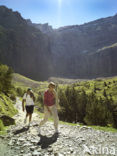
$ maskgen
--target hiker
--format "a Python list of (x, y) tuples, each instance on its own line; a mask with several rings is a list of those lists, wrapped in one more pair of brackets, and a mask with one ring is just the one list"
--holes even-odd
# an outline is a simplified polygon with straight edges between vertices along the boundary
[(55, 90), (55, 84), (52, 82), (51, 81), (48, 87), (49, 88), (46, 92), (45, 90), (44, 97), (44, 119), (40, 122), (39, 127), (39, 134), (40, 132), (40, 127), (47, 122), (48, 119), (50, 115), (52, 115), (54, 120), (55, 133), (58, 133), (58, 123), (59, 119), (58, 116), (57, 107), (58, 99), (57, 94)]
[[(24, 94), (22, 102), (22, 107), (23, 111), (24, 111), (26, 107), (26, 116), (24, 120), (24, 124), (25, 123), (27, 122), (27, 118), (29, 115), (29, 124), (28, 125), (29, 127), (32, 119), (32, 116), (34, 108), (35, 97), (34, 96), (33, 92), (31, 88), (28, 88), (26, 93)], [(25, 108), (24, 105), (25, 101), (26, 103)]]

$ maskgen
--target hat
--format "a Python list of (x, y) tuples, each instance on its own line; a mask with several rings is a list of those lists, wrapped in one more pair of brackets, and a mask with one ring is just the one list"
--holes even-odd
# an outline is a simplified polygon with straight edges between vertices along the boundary
[(48, 88), (52, 86), (52, 87), (56, 88), (54, 87), (56, 86), (54, 82), (50, 82), (48, 86)]

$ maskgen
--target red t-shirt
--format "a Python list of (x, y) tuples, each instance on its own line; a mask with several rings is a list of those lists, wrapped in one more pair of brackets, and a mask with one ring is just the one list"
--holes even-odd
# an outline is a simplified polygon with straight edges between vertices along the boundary
[(48, 106), (51, 106), (55, 104), (55, 98), (54, 93), (53, 93), (48, 90), (44, 93), (44, 104)]

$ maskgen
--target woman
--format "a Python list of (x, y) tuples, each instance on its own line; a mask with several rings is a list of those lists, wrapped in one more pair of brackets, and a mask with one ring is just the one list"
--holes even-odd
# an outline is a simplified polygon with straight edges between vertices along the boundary
[[(58, 101), (57, 95), (55, 91), (55, 84), (52, 82), (51, 81), (48, 87), (49, 88), (44, 94), (44, 119), (40, 122), (39, 127), (40, 128), (42, 125), (46, 123), (50, 115), (52, 115), (54, 120), (54, 122), (55, 132), (58, 133), (58, 122), (59, 120), (57, 110), (56, 104)], [(39, 133), (40, 133), (40, 129), (39, 129)]]
[[(26, 107), (26, 116), (24, 122), (25, 124), (27, 120), (27, 118), (29, 115), (29, 122), (28, 126), (30, 126), (30, 123), (32, 119), (32, 115), (34, 110), (34, 106), (35, 98), (33, 93), (31, 89), (32, 88), (28, 88), (26, 93), (24, 94), (22, 102), (22, 107), (23, 111), (24, 111)], [(24, 108), (24, 104), (26, 101), (26, 105)]]

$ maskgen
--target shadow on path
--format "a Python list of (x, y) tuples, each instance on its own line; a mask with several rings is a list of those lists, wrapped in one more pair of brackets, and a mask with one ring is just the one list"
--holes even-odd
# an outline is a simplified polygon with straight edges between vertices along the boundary
[(40, 145), (42, 149), (49, 148), (47, 147), (57, 141), (57, 138), (60, 136), (58, 135), (60, 134), (56, 133), (54, 134), (50, 137), (44, 136), (40, 134), (38, 136), (40, 137), (40, 141), (36, 144), (39, 145)]
[(29, 127), (23, 127), (23, 128), (16, 130), (13, 132), (15, 136), (16, 135), (20, 133), (22, 133), (29, 130)]

